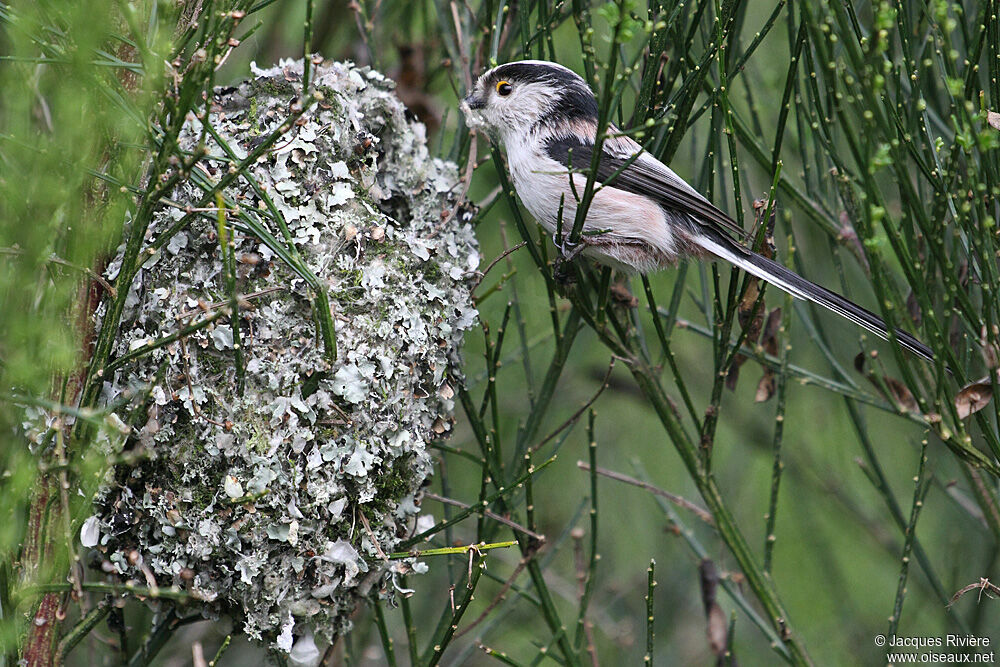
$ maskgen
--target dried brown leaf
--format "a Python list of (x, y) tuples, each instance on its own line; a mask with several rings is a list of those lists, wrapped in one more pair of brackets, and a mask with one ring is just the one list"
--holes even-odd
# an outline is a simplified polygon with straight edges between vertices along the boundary
[(922, 311), (914, 293), (911, 289), (906, 301), (906, 306), (911, 319), (918, 327), (922, 321)]
[(757, 341), (763, 322), (765, 307), (764, 301), (758, 302), (760, 294), (758, 279), (754, 278), (750, 282), (738, 309), (738, 319), (741, 326), (747, 330), (746, 341), (751, 344)]
[(731, 391), (735, 391), (738, 381), (741, 366), (746, 362), (747, 358), (743, 355), (737, 355), (734, 359), (727, 373), (725, 384), (726, 388)]
[(990, 342), (987, 335), (987, 329), (985, 325), (981, 328), (980, 340), (981, 352), (988, 369), (993, 370), (997, 369), (998, 363), (998, 352), (997, 347)]
[[(746, 343), (751, 346), (760, 340), (766, 312), (766, 305), (763, 300), (758, 301), (760, 294), (760, 280), (751, 276), (747, 283), (747, 287), (738, 307), (737, 315), (739, 323), (746, 333), (745, 338)], [(765, 257), (773, 259), (776, 253), (773, 234), (775, 220), (776, 206), (772, 206), (770, 218), (766, 222), (765, 236), (760, 248), (755, 245), (754, 250)], [(758, 199), (753, 202), (755, 221), (749, 233), (750, 239), (756, 239), (761, 224), (765, 224), (764, 218), (768, 203), (766, 199)], [(743, 355), (736, 355), (726, 377), (725, 386), (731, 391), (735, 390), (738, 381), (740, 368), (748, 359)]]
[[(776, 249), (774, 241), (774, 230), (776, 218), (777, 206), (772, 205), (769, 219), (767, 219), (763, 247), (755, 248), (755, 251), (769, 259), (773, 259), (776, 253)], [(761, 224), (765, 223), (763, 218), (767, 211), (768, 200), (764, 198), (754, 200), (752, 205), (754, 210), (755, 220), (750, 236), (755, 239)]]
[(998, 365), (998, 355), (996, 346), (989, 344), (982, 348), (982, 354), (987, 367), (992, 370), (996, 369)]
[[(747, 322), (750, 318), (749, 313), (753, 306), (753, 301), (744, 309), (745, 299), (739, 308), (738, 317), (743, 328), (747, 329), (746, 340), (746, 344), (752, 346), (759, 336), (764, 311), (763, 302), (761, 302), (747, 328)], [(727, 373), (725, 385), (730, 391), (734, 391), (737, 385), (741, 366), (748, 361), (748, 357), (742, 354), (737, 354), (734, 358)], [(747, 289), (747, 297), (752, 291), (756, 296), (757, 290), (755, 282)]]
[(701, 561), (699, 568), (699, 575), (702, 600), (704, 606), (707, 614), (712, 605), (716, 604), (716, 593), (719, 580), (718, 570), (711, 559), (706, 558)]
[(721, 656), (725, 653), (728, 643), (728, 624), (726, 615), (718, 604), (714, 604), (708, 611), (707, 619), (708, 623), (707, 628), (707, 634), (711, 651), (716, 657)]
[(992, 386), (988, 377), (971, 383), (967, 384), (956, 394), (954, 402), (959, 419), (964, 419), (985, 407), (991, 401), (993, 394)]
[[(919, 405), (910, 390), (900, 381), (887, 375), (881, 375), (881, 382), (874, 372), (865, 373), (865, 367), (868, 355), (860, 353), (854, 358), (854, 365), (857, 372), (864, 374), (872, 383), (881, 395), (906, 412), (920, 414)], [(873, 351), (869, 354), (873, 358), (877, 358), (877, 353)]]
[(773, 356), (777, 356), (778, 352), (778, 345), (777, 334), (780, 328), (782, 320), (782, 309), (778, 306), (769, 313), (761, 338), (761, 343), (767, 353)]
[(716, 601), (716, 595), (719, 577), (716, 567), (711, 559), (703, 559), (700, 565), (699, 571), (702, 600), (705, 610), (707, 625), (706, 629), (710, 647), (714, 655), (723, 656), (728, 643), (728, 625), (726, 616)]
[(866, 361), (866, 356), (863, 351), (854, 357), (854, 364), (855, 370), (859, 373), (863, 374)]
[(770, 369), (766, 369), (758, 384), (755, 396), (755, 402), (760, 403), (766, 402), (772, 398), (776, 389), (776, 385), (774, 373)]
[[(758, 281), (755, 277), (750, 282), (742, 300), (739, 305), (737, 313), (739, 323), (746, 332), (745, 341), (748, 346), (754, 345), (760, 337), (766, 307), (763, 300), (757, 302), (760, 294)], [(744, 355), (740, 354), (735, 356), (726, 377), (725, 386), (732, 391), (736, 389), (740, 367), (749, 359)]]
[(841, 211), (839, 218), (840, 222), (840, 230), (838, 236), (838, 240), (849, 248), (860, 260), (863, 264), (866, 272), (870, 271), (870, 267), (864, 249), (864, 247), (855, 230), (846, 211)]
[(908, 412), (913, 413), (919, 413), (919, 407), (914, 397), (907, 387), (902, 383), (894, 378), (887, 376), (883, 376), (883, 380), (890, 393), (893, 400), (901, 407)]
[(638, 305), (638, 300), (629, 290), (627, 284), (623, 283), (612, 283), (609, 289), (609, 293), (612, 299), (617, 303), (629, 308), (636, 308)]

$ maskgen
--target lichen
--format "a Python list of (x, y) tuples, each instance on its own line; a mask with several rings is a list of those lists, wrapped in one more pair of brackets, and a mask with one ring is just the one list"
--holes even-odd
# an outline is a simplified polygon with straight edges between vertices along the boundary
[[(317, 325), (316, 300), (305, 280), (283, 261), (279, 249), (250, 234), (233, 210), (228, 214), (241, 305), (235, 318), (225, 313), (211, 325), (119, 368), (105, 383), (103, 399), (109, 404), (132, 386), (147, 387), (146, 424), (132, 434), (126, 446), (144, 454), (139, 463), (114, 469), (85, 528), (88, 544), (94, 544), (115, 576), (182, 588), (209, 614), (228, 613), (241, 620), (246, 633), (286, 652), (317, 634), (329, 640), (348, 629), (350, 612), (371, 588), (391, 590), (391, 572), (382, 557), (415, 529), (421, 488), (432, 467), (427, 442), (450, 433), (463, 334), (476, 320), (468, 279), (480, 260), (467, 212), (456, 204), (457, 167), (428, 155), (423, 125), (407, 120), (389, 81), (369, 69), (334, 63), (314, 68), (314, 83), (325, 97), (251, 168), (253, 176), (273, 200), (302, 259), (327, 289), (335, 318), (338, 356), (334, 363), (325, 356)], [(230, 305), (214, 212), (208, 212), (177, 234), (144, 264), (132, 285), (116, 353), (119, 357)], [(216, 90), (210, 121), (240, 159), (287, 117), (294, 96), (301, 93), (301, 62), (283, 62), (235, 88)], [(226, 189), (226, 195), (281, 239), (280, 227), (243, 178)], [(163, 208), (154, 220), (151, 239), (167, 230), (204, 191), (187, 182), (170, 195), (179, 206)], [(223, 148), (209, 140), (203, 175), (213, 181), (229, 168)], [(181, 146), (193, 151), (202, 132), (199, 120), (190, 118)], [(246, 386), (241, 394), (237, 382), (236, 340), (241, 341)], [(107, 273), (113, 279), (120, 267), (121, 251)]]

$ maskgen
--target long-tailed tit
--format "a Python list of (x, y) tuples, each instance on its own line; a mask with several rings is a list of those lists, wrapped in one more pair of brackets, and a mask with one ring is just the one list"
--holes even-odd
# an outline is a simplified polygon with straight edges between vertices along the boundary
[[(875, 314), (746, 248), (746, 231), (632, 139), (611, 126), (602, 145), (602, 153), (595, 178), (601, 185), (592, 199), (584, 222), (583, 253), (605, 264), (631, 272), (645, 273), (673, 265), (684, 256), (720, 258), (798, 298), (816, 303), (886, 339), (887, 325)], [(561, 225), (568, 236), (587, 180), (586, 171), (591, 163), (598, 123), (598, 104), (585, 80), (567, 68), (552, 62), (527, 60), (500, 65), (484, 73), (461, 105), (470, 127), (484, 129), (504, 146), (513, 183), (524, 206), (552, 234)], [(932, 350), (909, 334), (897, 329), (895, 333), (900, 345), (926, 359), (933, 360)]]

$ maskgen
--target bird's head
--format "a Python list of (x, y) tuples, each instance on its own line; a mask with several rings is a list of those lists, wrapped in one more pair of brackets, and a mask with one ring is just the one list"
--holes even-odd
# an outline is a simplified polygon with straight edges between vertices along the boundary
[(525, 60), (505, 64), (491, 69), (480, 76), (473, 89), (460, 105), (470, 127), (485, 130), (503, 142), (514, 136), (523, 136), (539, 125), (554, 127), (560, 124), (586, 121), (597, 122), (598, 108), (594, 95), (582, 77), (562, 65), (546, 61)]

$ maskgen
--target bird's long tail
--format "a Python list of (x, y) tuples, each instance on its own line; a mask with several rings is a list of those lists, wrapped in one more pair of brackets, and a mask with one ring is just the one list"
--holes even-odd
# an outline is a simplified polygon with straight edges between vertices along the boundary
[[(888, 339), (888, 329), (884, 321), (875, 314), (837, 294), (805, 279), (778, 263), (752, 252), (723, 233), (693, 234), (691, 240), (708, 252), (779, 288), (797, 298), (810, 301), (824, 307), (884, 339)], [(934, 361), (934, 354), (930, 348), (905, 331), (896, 328), (895, 335), (904, 348), (929, 361)]]

